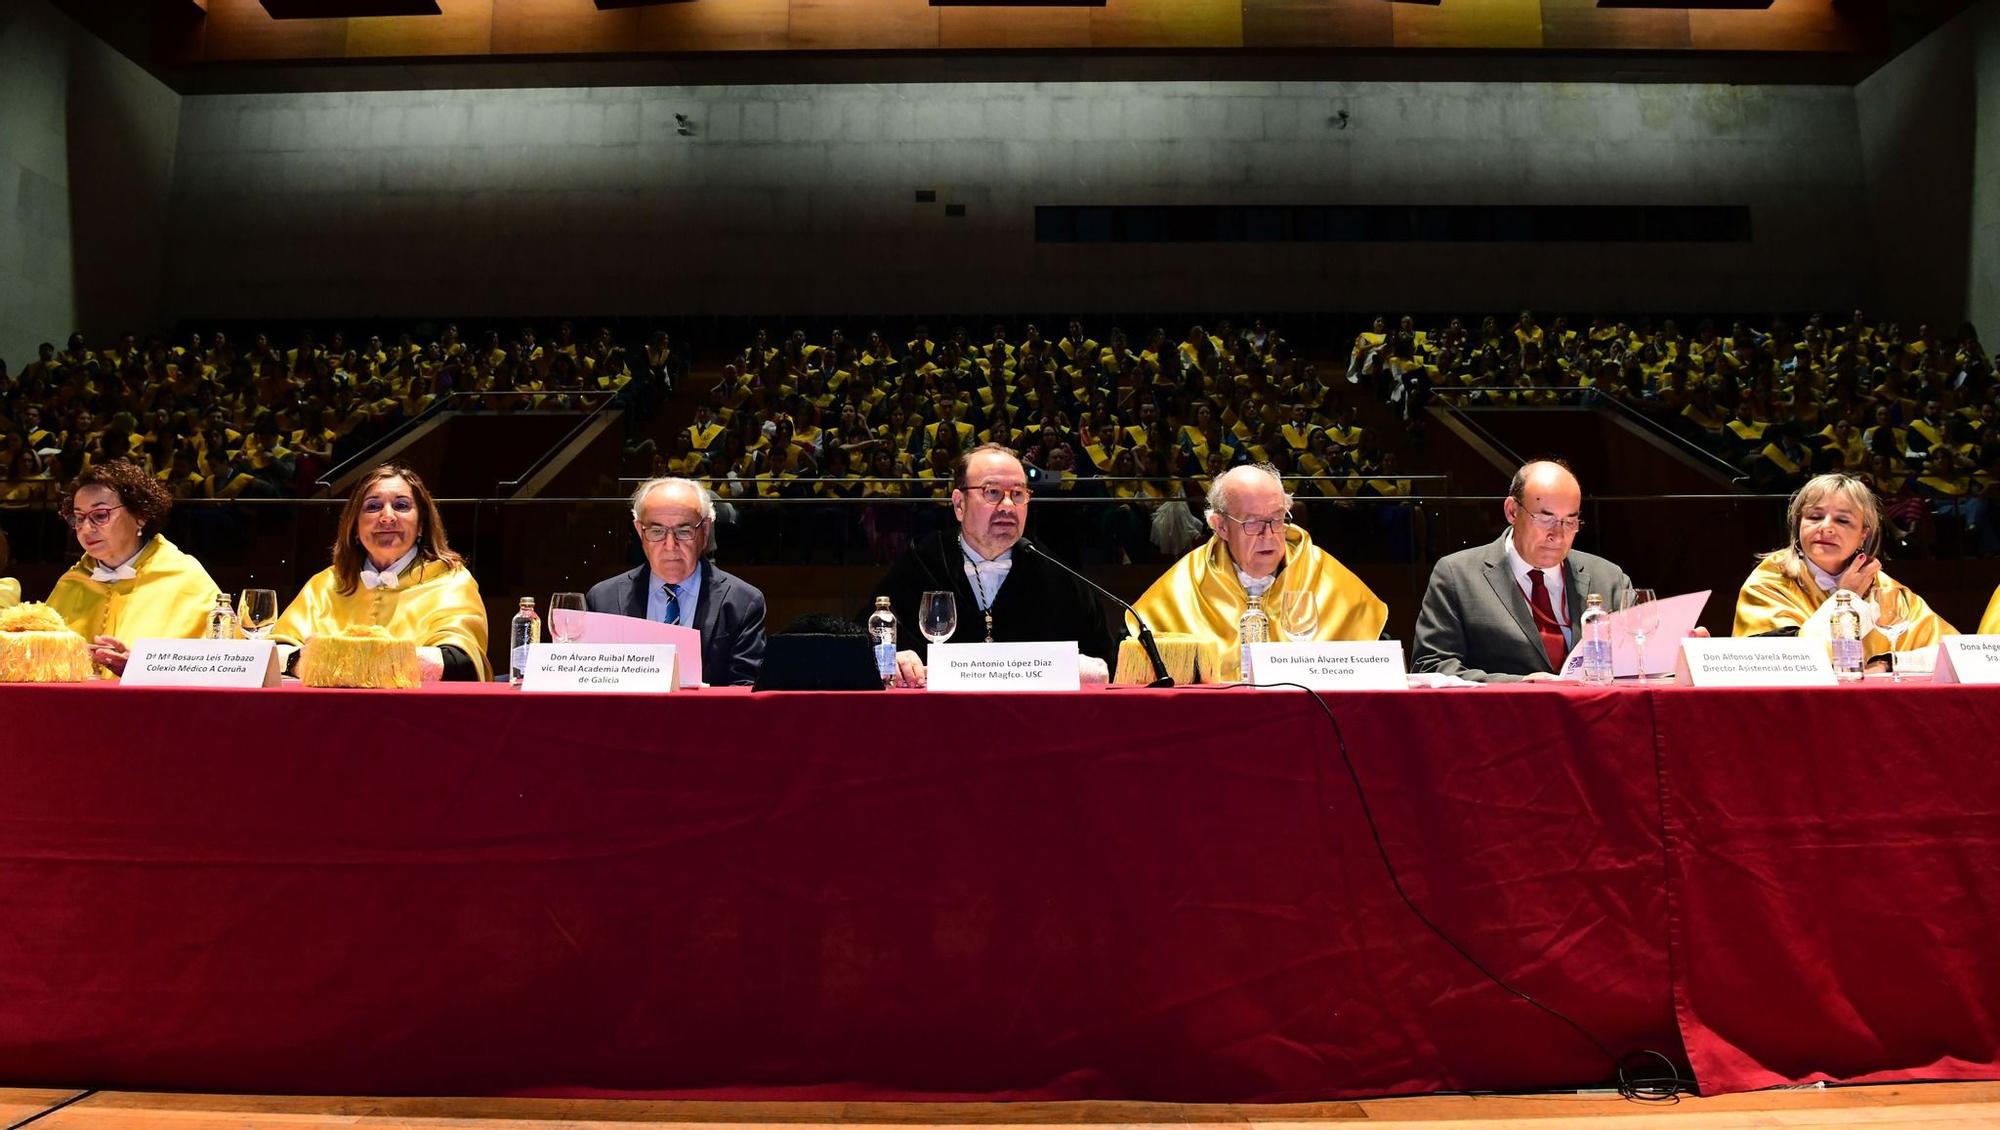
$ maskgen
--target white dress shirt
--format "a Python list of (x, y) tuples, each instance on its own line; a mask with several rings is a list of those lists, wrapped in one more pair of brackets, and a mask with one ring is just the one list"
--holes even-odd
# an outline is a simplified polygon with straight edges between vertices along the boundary
[(417, 555), (418, 548), (414, 544), (408, 551), (384, 569), (377, 571), (372, 564), (372, 559), (365, 559), (360, 571), (359, 578), (363, 587), (370, 590), (381, 589), (394, 589), (398, 587), (398, 578), (401, 572), (407, 568)]
[(973, 550), (961, 535), (959, 539), (964, 563), (964, 571), (983, 612), (990, 609), (1011, 570), (1012, 546), (992, 560), (984, 560)]
[[(1550, 601), (1553, 614), (1561, 630), (1566, 647), (1573, 647), (1576, 642), (1568, 618), (1563, 568), (1559, 565), (1541, 570)], [(1505, 540), (1505, 551), (1509, 566), (1517, 586), (1532, 607), (1532, 583), (1528, 575), (1534, 568), (1518, 552), (1513, 540), (1511, 536)]]

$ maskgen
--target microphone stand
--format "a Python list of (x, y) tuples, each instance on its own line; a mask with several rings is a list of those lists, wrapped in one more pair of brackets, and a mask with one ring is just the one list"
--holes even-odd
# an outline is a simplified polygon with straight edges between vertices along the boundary
[(1175, 685), (1158, 650), (1152, 631), (1134, 607), (1096, 582), (1052, 555), (1023, 535), (1014, 543), (1017, 547), (1054, 564), (1124, 610), (1139, 626), (1138, 639), (1151, 665), (1155, 679), (1146, 686), (1156, 688), (1171, 688)]

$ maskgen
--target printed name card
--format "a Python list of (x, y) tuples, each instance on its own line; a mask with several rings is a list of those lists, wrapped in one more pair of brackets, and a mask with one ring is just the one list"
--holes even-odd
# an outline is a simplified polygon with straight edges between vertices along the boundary
[(1944, 636), (1939, 644), (1933, 682), (1973, 685), (1987, 685), (2000, 684), (2000, 635)]
[(1826, 641), (1785, 637), (1683, 639), (1675, 678), (1679, 685), (1701, 687), (1829, 687), (1838, 686)]
[(521, 690), (531, 692), (603, 693), (668, 693), (678, 689), (677, 648), (671, 643), (606, 643), (602, 644), (534, 644), (529, 647), (528, 663)]
[(277, 662), (273, 640), (192, 640), (146, 639), (133, 642), (121, 683), (133, 686), (253, 688), (278, 686), (282, 678)]
[(1409, 689), (1400, 641), (1358, 641), (1252, 644), (1249, 648), (1255, 683), (1298, 683), (1313, 690), (1346, 691), (1355, 690), (1400, 691)]
[(933, 691), (1076, 691), (1080, 689), (1079, 655), (1075, 642), (932, 644), (928, 653), (926, 688)]

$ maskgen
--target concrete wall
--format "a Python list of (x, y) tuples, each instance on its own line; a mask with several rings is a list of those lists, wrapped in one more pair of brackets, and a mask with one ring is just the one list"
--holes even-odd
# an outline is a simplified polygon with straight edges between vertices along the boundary
[(40, 0), (0, 3), (0, 354), (15, 371), (33, 359), (35, 343), (81, 329), (97, 337), (150, 326), (159, 321), (166, 218), (182, 98)]
[(2000, 2), (1988, 0), (1979, 7), (1969, 30), (1974, 49), (1977, 100), (1971, 216), (1973, 221), (1970, 244), (1971, 264), (1967, 316), (1978, 329), (1989, 350), (2000, 345)]
[[(168, 313), (181, 317), (543, 313), (920, 313), (940, 311), (1503, 309), (1523, 304), (1580, 309), (1838, 308), (1865, 297), (1873, 264), (1864, 231), (1868, 214), (1852, 89), (1678, 85), (1306, 83), (966, 84), (333, 93), (186, 98), (175, 182)], [(1036, 245), (1031, 224), (1037, 203), (1737, 203), (1753, 208), (1756, 242), (1742, 245)], [(936, 189), (939, 204), (913, 204), (916, 189)], [(947, 220), (942, 204), (964, 203), (967, 217)]]

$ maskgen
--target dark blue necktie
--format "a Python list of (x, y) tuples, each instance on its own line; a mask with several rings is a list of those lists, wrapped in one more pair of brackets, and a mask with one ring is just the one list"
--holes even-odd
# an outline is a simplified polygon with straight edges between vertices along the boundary
[(680, 606), (675, 587), (669, 583), (663, 583), (663, 591), (665, 598), (665, 611), (662, 622), (677, 625), (679, 621), (680, 611)]

